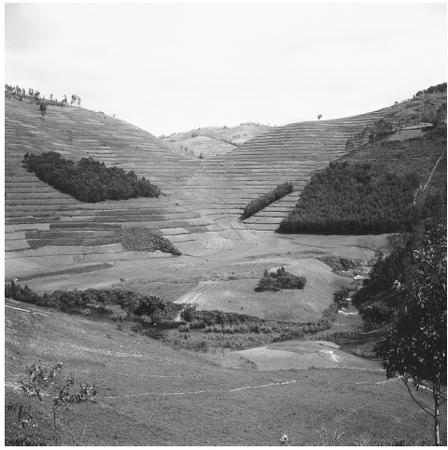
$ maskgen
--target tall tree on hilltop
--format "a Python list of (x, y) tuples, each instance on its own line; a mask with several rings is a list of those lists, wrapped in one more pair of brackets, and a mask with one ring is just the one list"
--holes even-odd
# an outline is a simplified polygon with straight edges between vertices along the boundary
[[(446, 261), (446, 225), (431, 226), (424, 236), (422, 249), (414, 252), (415, 266), (412, 281), (406, 285), (401, 285), (396, 281), (396, 287), (400, 291), (403, 302), (396, 314), (395, 320), (387, 337), (384, 348), (384, 365), (388, 378), (399, 375), (406, 386), (411, 397), (434, 420), (434, 437), (435, 445), (440, 445), (440, 407), (446, 400), (446, 392), (443, 388), (446, 383), (447, 359), (446, 349), (447, 329), (447, 297), (446, 284), (447, 280)], [(426, 384), (431, 387), (433, 400), (433, 408), (428, 408), (415, 397), (412, 388), (418, 389)]]

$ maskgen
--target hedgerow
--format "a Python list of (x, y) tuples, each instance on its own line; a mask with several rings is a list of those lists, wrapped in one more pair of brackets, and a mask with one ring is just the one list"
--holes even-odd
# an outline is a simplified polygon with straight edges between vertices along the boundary
[(278, 291), (282, 289), (303, 289), (306, 283), (306, 278), (302, 276), (297, 276), (287, 272), (284, 267), (280, 267), (276, 272), (269, 272), (265, 270), (263, 275), (255, 289), (256, 292), (268, 291)]
[(275, 201), (280, 199), (293, 191), (293, 184), (290, 182), (286, 182), (279, 185), (269, 192), (261, 195), (247, 204), (241, 216), (241, 220), (244, 220), (250, 217), (257, 212), (263, 209)]
[(315, 174), (304, 190), (297, 204), (288, 217), (281, 222), (278, 231), (284, 233), (316, 233), (349, 234), (389, 233), (411, 228), (419, 214), (417, 206), (413, 204), (415, 191), (419, 186), (419, 178), (416, 173), (407, 173), (403, 175), (386, 171), (376, 165), (369, 163), (352, 163), (347, 162), (332, 162), (326, 169)]
[(24, 287), (11, 281), (5, 284), (5, 298), (10, 298), (24, 302), (52, 308), (69, 313), (79, 313), (85, 315), (97, 314), (106, 315), (113, 320), (121, 320), (130, 319), (141, 323), (162, 324), (168, 322), (172, 322), (181, 309), (180, 305), (165, 302), (161, 298), (154, 296), (143, 296), (130, 291), (115, 289), (94, 289), (66, 291), (58, 290), (50, 294), (45, 293), (42, 296), (34, 292), (26, 285)]
[(35, 173), (38, 178), (60, 191), (70, 195), (80, 201), (93, 203), (106, 200), (117, 200), (141, 197), (159, 197), (160, 189), (144, 177), (139, 178), (133, 171), (127, 172), (121, 168), (113, 167), (106, 167), (104, 163), (95, 160), (91, 158), (83, 158), (77, 162), (64, 159), (58, 152), (47, 152), (40, 154), (34, 154), (26, 153), (23, 161), (26, 168), (30, 171)]

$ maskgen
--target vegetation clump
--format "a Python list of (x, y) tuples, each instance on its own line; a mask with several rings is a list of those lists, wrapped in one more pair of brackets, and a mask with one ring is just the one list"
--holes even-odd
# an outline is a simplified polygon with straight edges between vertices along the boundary
[(415, 221), (417, 214), (417, 208), (413, 203), (415, 190), (419, 187), (419, 178), (414, 172), (401, 175), (391, 172), (385, 172), (379, 167), (370, 163), (352, 163), (346, 162), (333, 162), (324, 170), (314, 175), (309, 183), (305, 188), (297, 204), (288, 217), (282, 221), (278, 231), (285, 233), (310, 233), (353, 234), (387, 233), (409, 228)]
[(39, 295), (31, 290), (26, 284), (24, 288), (12, 281), (5, 284), (5, 298), (10, 298), (24, 302), (52, 308), (65, 312), (82, 314), (87, 316), (94, 314), (106, 316), (113, 320), (123, 320), (130, 319), (143, 324), (160, 324), (173, 323), (176, 316), (181, 311), (181, 306), (173, 303), (169, 303), (156, 296), (143, 296), (130, 291), (115, 289), (94, 289), (66, 291), (58, 290), (50, 294)]
[(241, 220), (245, 220), (266, 207), (272, 203), (280, 199), (293, 191), (293, 184), (290, 182), (286, 182), (278, 185), (275, 188), (267, 193), (261, 195), (247, 204), (241, 216)]
[(422, 91), (419, 91), (414, 95), (419, 96), (426, 94), (441, 93), (446, 93), (447, 91), (447, 84), (448, 83), (444, 82), (433, 86), (431, 86), (427, 89)]
[(263, 275), (255, 289), (256, 292), (271, 291), (278, 291), (282, 289), (303, 289), (306, 283), (306, 278), (302, 276), (297, 276), (290, 273), (285, 270), (283, 266), (276, 271), (272, 272), (265, 270)]
[(23, 160), (26, 168), (30, 171), (35, 173), (38, 178), (60, 191), (70, 195), (80, 201), (93, 203), (106, 200), (117, 200), (141, 197), (158, 197), (161, 193), (159, 188), (144, 177), (139, 178), (133, 171), (127, 172), (121, 168), (113, 167), (106, 167), (105, 164), (91, 158), (83, 158), (77, 162), (64, 159), (58, 152), (48, 152), (40, 154), (26, 153)]
[(167, 239), (143, 227), (127, 227), (116, 231), (115, 235), (115, 239), (120, 242), (125, 250), (132, 251), (144, 251), (153, 252), (158, 250), (166, 253), (170, 253), (177, 256), (181, 255), (181, 252)]
[(392, 250), (386, 258), (380, 252), (370, 275), (370, 279), (365, 280), (363, 286), (352, 298), (353, 303), (359, 310), (363, 317), (366, 329), (374, 329), (392, 322), (397, 309), (402, 303), (402, 297), (399, 287), (403, 285), (410, 285), (415, 276), (416, 266), (415, 253), (421, 250), (425, 237), (434, 227), (438, 227), (439, 232), (446, 237), (446, 232), (441, 225), (436, 225), (431, 219), (417, 226), (411, 233), (395, 236), (392, 240)]

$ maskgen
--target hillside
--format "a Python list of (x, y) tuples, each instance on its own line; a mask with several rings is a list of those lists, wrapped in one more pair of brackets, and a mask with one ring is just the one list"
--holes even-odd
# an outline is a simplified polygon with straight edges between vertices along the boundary
[[(50, 416), (51, 407), (39, 415), (39, 430), (48, 444), (69, 445), (267, 445), (278, 445), (280, 437), (286, 433), (292, 445), (392, 445), (395, 440), (422, 444), (430, 442), (429, 433), (422, 433), (422, 427), (430, 430), (430, 420), (411, 400), (397, 379), (386, 382), (376, 362), (363, 360), (342, 352), (335, 346), (325, 346), (315, 342), (283, 343), (244, 352), (207, 354), (174, 350), (153, 339), (138, 335), (125, 328), (119, 329), (116, 324), (95, 321), (7, 300), (6, 307), (5, 401), (7, 405), (18, 403), (36, 405), (37, 399), (25, 397), (18, 388), (18, 380), (24, 375), (24, 366), (36, 361), (47, 363), (64, 362), (64, 372), (75, 377), (75, 382), (94, 383), (97, 389), (96, 403), (73, 405), (75, 413), (55, 439)], [(14, 416), (8, 412), (5, 421), (6, 436), (12, 436)], [(418, 391), (420, 401), (429, 401), (430, 395), (425, 391)], [(335, 432), (343, 434), (337, 442), (332, 441)], [(270, 362), (260, 360), (264, 354), (269, 355)], [(274, 371), (273, 365), (284, 369)], [(445, 441), (446, 429), (443, 425), (443, 436)], [(446, 423), (444, 411), (442, 423)]]
[[(411, 226), (429, 215), (442, 215), (446, 207), (446, 179), (441, 178), (439, 164), (446, 167), (446, 83), (444, 90), (435, 92), (423, 92), (389, 110), (381, 119), (367, 126), (346, 142), (347, 153), (320, 173), (315, 174), (292, 212), (280, 225), (279, 231), (290, 233), (298, 232), (335, 233), (351, 234), (395, 232), (409, 230)], [(433, 177), (435, 171), (439, 176)]]
[(183, 151), (190, 155), (203, 158), (213, 155), (225, 154), (245, 142), (270, 130), (272, 127), (260, 124), (248, 122), (250, 123), (243, 123), (234, 127), (202, 127), (186, 132), (173, 133), (168, 136), (162, 136), (161, 138), (164, 143), (171, 148)]
[[(219, 249), (255, 249), (259, 244), (260, 236), (251, 234), (252, 231), (273, 231), (295, 201), (313, 172), (346, 152), (346, 140), (383, 115), (386, 110), (345, 119), (299, 123), (277, 128), (245, 143), (228, 154), (200, 160), (166, 147), (163, 142), (145, 131), (119, 120), (81, 108), (49, 107), (46, 121), (41, 120), (36, 106), (15, 100), (6, 100), (5, 118), (6, 140), (6, 240), (7, 276), (21, 276), (66, 268), (127, 261), (160, 259), (160, 254), (125, 251), (120, 244), (102, 245), (103, 239), (124, 226), (143, 226), (168, 238), (182, 251), (194, 255), (204, 255)], [(97, 204), (82, 203), (48, 186), (22, 167), (24, 153), (39, 153), (50, 150), (59, 152), (67, 159), (78, 160), (83, 157), (92, 157), (107, 165), (133, 171), (139, 176), (144, 176), (161, 188), (161, 198), (151, 198), (101, 202)], [(293, 181), (295, 191), (242, 223), (237, 221), (246, 203), (286, 180)]]

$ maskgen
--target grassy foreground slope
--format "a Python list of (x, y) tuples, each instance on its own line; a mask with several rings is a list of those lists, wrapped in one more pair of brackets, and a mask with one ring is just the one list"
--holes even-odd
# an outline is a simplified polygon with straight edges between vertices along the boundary
[[(365, 445), (392, 444), (394, 439), (417, 444), (430, 442), (430, 421), (425, 413), (418, 409), (396, 379), (385, 383), (383, 372), (374, 363), (364, 364), (362, 370), (340, 368), (328, 369), (270, 370), (256, 371), (241, 358), (239, 368), (225, 368), (204, 356), (174, 350), (156, 341), (125, 330), (118, 330), (115, 325), (90, 320), (7, 300), (6, 319), (5, 401), (7, 405), (26, 401), (16, 387), (26, 365), (39, 360), (43, 363), (64, 362), (65, 371), (77, 380), (95, 384), (98, 391), (95, 404), (77, 405), (75, 419), (71, 422), (76, 444), (90, 445), (278, 445), (280, 437), (286, 432), (292, 445), (315, 445), (352, 444)], [(48, 444), (74, 445), (69, 435), (54, 441), (50, 417), (41, 417), (41, 431)], [(6, 437), (12, 432), (12, 415), (6, 415)], [(332, 442), (333, 432), (344, 433), (338, 442)], [(429, 401), (429, 394), (422, 391), (418, 395), (422, 401)], [(445, 427), (442, 433), (446, 442)], [(442, 423), (446, 422), (444, 410)]]
[[(446, 84), (445, 90), (430, 93), (426, 91), (386, 112), (383, 118), (371, 125), (366, 126), (361, 132), (347, 141), (346, 148), (349, 152), (320, 173), (315, 174), (305, 189), (295, 208), (279, 227), (279, 232), (298, 233), (304, 232), (353, 234), (395, 232), (406, 230), (422, 218), (435, 214), (438, 209), (443, 209), (446, 202), (446, 180), (441, 179), (438, 164), (446, 165)], [(436, 168), (438, 176), (433, 178)], [(426, 190), (431, 183), (431, 190)]]

